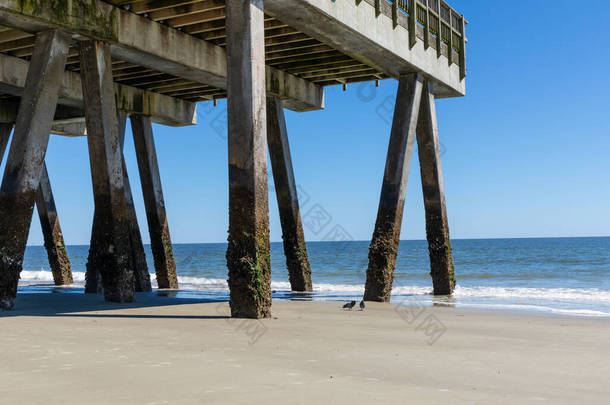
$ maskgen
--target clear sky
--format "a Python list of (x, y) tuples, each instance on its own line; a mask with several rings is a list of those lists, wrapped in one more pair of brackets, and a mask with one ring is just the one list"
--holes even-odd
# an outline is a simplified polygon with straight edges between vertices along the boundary
[[(447, 202), (452, 238), (610, 235), (610, 103), (610, 42), (607, 35), (610, 24), (610, 1), (590, 0), (583, 4), (566, 0), (525, 2), (454, 0), (449, 2), (469, 20), (467, 97), (437, 101)], [(377, 90), (369, 84), (351, 85), (345, 93), (338, 86), (326, 88), (326, 111), (286, 115), (297, 184), (309, 197), (303, 208), (303, 216), (318, 203), (331, 217), (328, 227), (318, 233), (306, 227), (307, 240), (321, 240), (332, 227), (340, 224), (355, 240), (370, 240), (374, 225), (390, 129), (388, 107), (392, 108), (397, 81), (385, 80)], [(226, 241), (228, 218), (226, 103), (220, 102), (217, 108), (200, 103), (199, 126), (180, 128), (154, 127), (171, 233), (175, 243)], [(53, 136), (49, 144), (47, 161), (66, 244), (89, 244), (93, 205), (86, 140)], [(426, 236), (417, 153), (414, 152), (401, 239), (421, 239)], [(145, 243), (148, 238), (131, 132), (127, 132), (126, 159)], [(282, 240), (274, 192), (270, 194), (271, 239)], [(39, 222), (35, 213), (28, 243), (42, 244)]]

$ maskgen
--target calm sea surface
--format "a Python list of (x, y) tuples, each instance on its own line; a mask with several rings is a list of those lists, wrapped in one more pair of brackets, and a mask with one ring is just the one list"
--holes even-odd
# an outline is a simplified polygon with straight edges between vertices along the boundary
[[(440, 304), (473, 307), (519, 309), (585, 316), (610, 316), (610, 238), (541, 238), (537, 239), (501, 239), (453, 240), (455, 269), (458, 286), (453, 297), (434, 298), (431, 294), (427, 245), (426, 241), (402, 241), (398, 255), (392, 303)], [(368, 242), (311, 242), (307, 245), (312, 270), (315, 293), (304, 297), (290, 292), (282, 244), (272, 243), (271, 251), (274, 298), (287, 299), (298, 297), (322, 300), (361, 299), (367, 264)], [(175, 244), (174, 250), (181, 289), (177, 294), (182, 297), (228, 299), (225, 258), (226, 244)], [(47, 291), (82, 292), (88, 246), (67, 246), (76, 283), (73, 287), (54, 289), (45, 250), (38, 246), (31, 246), (27, 248), (19, 293)], [(149, 268), (153, 274), (152, 253), (147, 245)]]

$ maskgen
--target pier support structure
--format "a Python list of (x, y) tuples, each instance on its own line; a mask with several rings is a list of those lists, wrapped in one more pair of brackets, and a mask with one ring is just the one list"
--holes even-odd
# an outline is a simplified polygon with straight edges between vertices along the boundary
[(265, 89), (265, 52), (263, 0), (226, 0), (228, 102), (229, 220), (227, 263), (229, 272), (230, 304), (232, 317), (263, 318), (271, 317), (271, 293), (267, 164), (266, 98)]
[(417, 129), (417, 142), (426, 219), (426, 230), (429, 249), (431, 275), (433, 283), (434, 295), (447, 295), (452, 294), (455, 287), (455, 281), (453, 261), (445, 199), (437, 121), (435, 105), (435, 98), (430, 83), (426, 82), (422, 96)]
[(80, 45), (81, 72), (85, 105), (85, 111), (95, 207), (95, 214), (88, 267), (99, 269), (103, 285), (104, 296), (107, 301), (122, 302), (134, 301), (134, 276), (129, 221), (124, 186), (123, 161), (118, 130), (117, 114), (112, 77), (110, 50), (108, 45), (99, 41), (83, 41)]
[[(58, 286), (72, 284), (73, 280), (69, 258), (67, 254), (59, 220), (58, 218), (51, 186), (45, 163), (43, 165), (40, 182), (36, 195), (36, 205), (40, 220), (44, 241), (45, 248), (47, 252), (50, 267), (54, 280), (54, 284)], [(2, 161), (14, 123), (0, 123), (0, 164)]]
[(66, 249), (60, 224), (58, 217), (46, 164), (43, 164), (39, 186), (36, 196), (36, 205), (41, 225), (46, 250), (55, 285), (68, 285), (73, 283), (73, 280), (69, 258)]
[(150, 117), (139, 115), (131, 115), (131, 122), (145, 206), (157, 281), (159, 289), (178, 289), (178, 284), (175, 262), (166, 211), (155, 145)]
[(16, 121), (13, 138), (0, 191), (0, 309), (12, 309), (15, 299), (37, 192), (55, 111), (71, 38), (69, 34), (57, 30), (43, 31), (37, 35), (22, 99)]
[(0, 164), (2, 161), (10, 138), (10, 134), (14, 126), (14, 123), (0, 123)]
[(308, 292), (312, 291), (311, 271), (307, 253), (300, 213), (296, 184), (294, 176), (291, 155), (282, 102), (278, 97), (267, 97), (267, 139), (281, 224), (284, 249), (291, 287), (292, 291)]
[(419, 74), (411, 74), (400, 78), (380, 200), (376, 224), (370, 248), (364, 299), (371, 301), (389, 302), (390, 298), (399, 243), (407, 184), (414, 142), (417, 138), (426, 215), (426, 225), (432, 276), (435, 296), (452, 294), (455, 283), (442, 176), (436, 116), (432, 86)]
[(125, 194), (130, 232), (131, 251), (134, 268), (134, 279), (136, 292), (148, 292), (152, 290), (149, 272), (145, 253), (132, 194), (131, 187), (123, 153), (124, 147), (125, 133), (127, 113), (123, 111), (118, 111), (117, 117), (118, 123), (119, 139), (121, 147), (121, 154), (123, 173)]
[(419, 74), (410, 74), (399, 79), (398, 89), (383, 181), (375, 228), (369, 251), (369, 262), (366, 281), (364, 299), (368, 301), (389, 301), (393, 282), (395, 265), (399, 242), (407, 184), (414, 142), (424, 78)]

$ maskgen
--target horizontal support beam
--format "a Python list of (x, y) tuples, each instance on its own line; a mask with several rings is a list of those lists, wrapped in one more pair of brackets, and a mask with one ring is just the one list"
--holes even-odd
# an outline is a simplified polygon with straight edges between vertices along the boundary
[[(395, 78), (405, 74), (418, 72), (422, 74), (434, 84), (433, 89), (436, 98), (465, 96), (465, 81), (461, 79), (459, 66), (455, 65), (448, 66), (447, 58), (443, 56), (439, 58), (433, 49), (425, 49), (424, 41), (416, 41), (414, 46), (410, 47), (407, 25), (400, 22), (408, 17), (398, 12), (398, 25), (394, 27), (390, 11), (377, 13), (373, 1), (361, 1), (357, 6), (355, 1), (305, 0), (265, 0), (265, 9), (266, 13), (277, 18), (304, 33), (327, 44), (359, 61), (375, 68)], [(384, 1), (379, 3), (381, 7), (391, 9), (391, 3)]]
[[(154, 123), (172, 126), (179, 126), (192, 125), (196, 123), (196, 104), (157, 93), (147, 91), (128, 86), (114, 83), (117, 108), (132, 113), (150, 116)], [(29, 69), (29, 62), (25, 60), (0, 53), (0, 93), (21, 97), (25, 83), (27, 73)], [(82, 92), (81, 78), (79, 74), (65, 70), (59, 97), (59, 104), (80, 109), (84, 108)]]
[[(0, 24), (31, 32), (36, 32), (51, 28), (59, 28), (70, 32), (80, 37), (92, 38), (104, 41), (110, 44), (113, 57), (186, 79), (224, 89), (227, 88), (227, 71), (226, 50), (221, 47), (98, 0), (58, 0), (51, 2), (46, 1), (0, 0)], [(282, 79), (268, 85), (268, 93), (282, 97), (285, 107), (297, 111), (318, 110), (324, 107), (323, 88), (308, 81), (267, 66), (267, 76)]]
[[(52, 126), (51, 133), (54, 134), (73, 137), (86, 135), (85, 120), (83, 116), (84, 113), (80, 110), (75, 108), (58, 105), (56, 109), (54, 120)], [(17, 97), (16, 99), (0, 99), (0, 124), (13, 124), (17, 116), (20, 101)]]

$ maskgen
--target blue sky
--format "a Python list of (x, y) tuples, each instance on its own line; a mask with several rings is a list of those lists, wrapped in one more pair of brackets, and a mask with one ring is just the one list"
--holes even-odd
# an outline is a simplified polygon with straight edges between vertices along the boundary
[[(573, 1), (533, 1), (517, 8), (513, 1), (478, 1), (454, 0), (450, 3), (469, 19), (467, 97), (437, 101), (446, 195), (451, 231), (454, 238), (610, 235), (610, 116), (608, 109), (610, 49), (606, 31), (610, 24), (610, 1), (594, 0), (579, 8)], [(369, 84), (351, 85), (345, 93), (338, 86), (326, 89), (326, 111), (286, 115), (297, 183), (309, 198), (303, 209), (304, 216), (314, 206), (322, 207), (331, 217), (328, 227), (319, 232), (306, 228), (307, 240), (320, 240), (336, 225), (342, 226), (355, 240), (369, 240), (374, 225), (390, 129), (386, 105), (392, 105), (397, 82), (387, 79), (377, 90)], [(180, 128), (154, 127), (171, 233), (175, 243), (226, 241), (228, 219), (227, 158), (225, 111), (226, 104), (222, 101), (216, 108), (201, 103), (199, 126)], [(86, 140), (53, 136), (46, 159), (67, 244), (89, 244), (93, 205)], [(417, 153), (413, 156), (401, 239), (425, 239), (425, 225)], [(126, 157), (144, 240), (148, 238), (131, 132), (127, 132)], [(271, 239), (282, 240), (274, 193), (270, 193)], [(42, 244), (42, 233), (35, 213), (28, 243)]]

